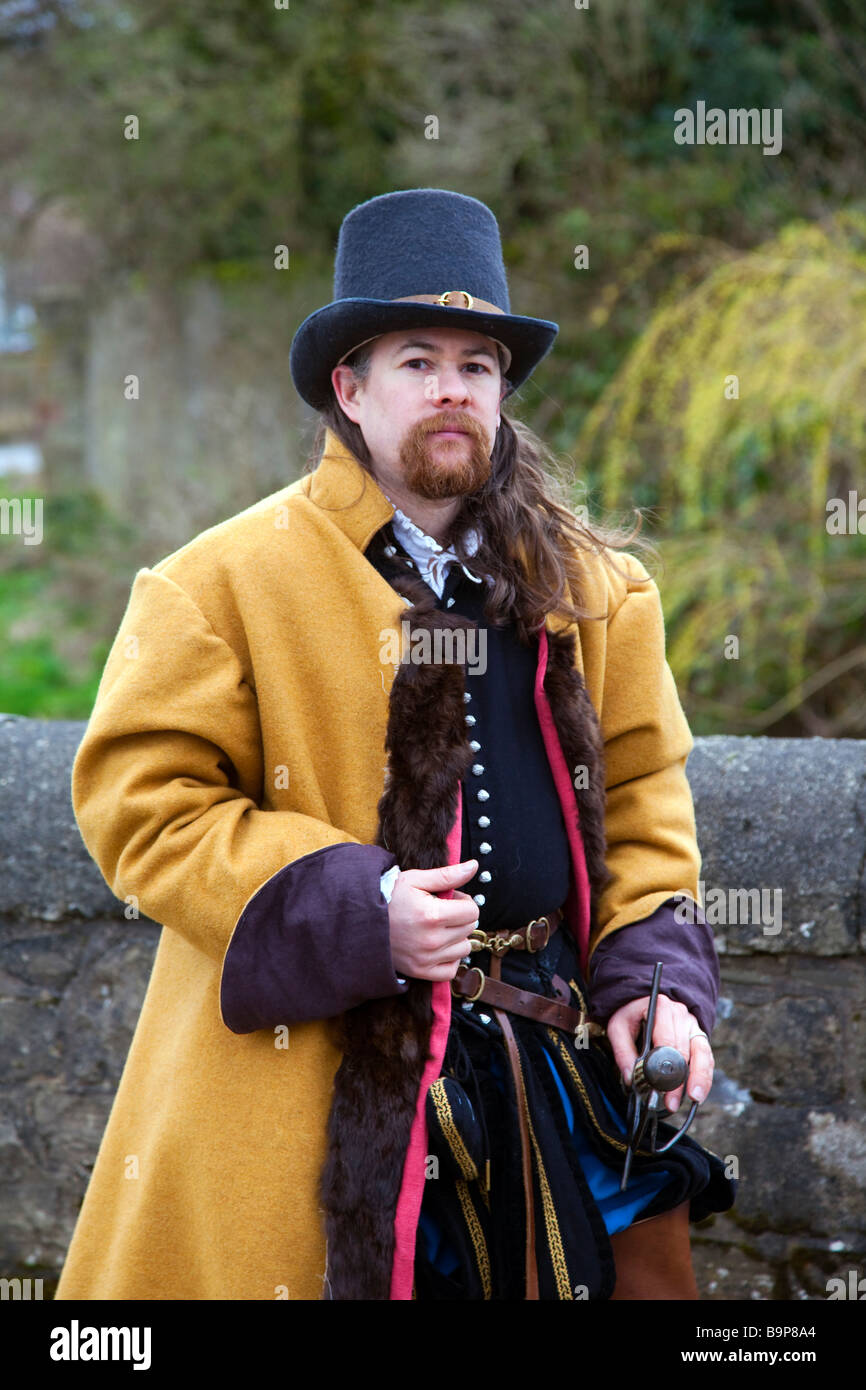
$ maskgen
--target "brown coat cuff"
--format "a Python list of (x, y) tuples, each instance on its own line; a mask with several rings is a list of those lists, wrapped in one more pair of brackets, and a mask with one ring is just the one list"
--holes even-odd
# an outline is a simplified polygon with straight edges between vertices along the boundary
[(591, 958), (591, 1018), (604, 1024), (616, 1010), (635, 999), (649, 994), (656, 961), (663, 961), (661, 992), (676, 1001), (683, 1003), (698, 1020), (701, 1028), (710, 1036), (714, 1027), (720, 982), (719, 963), (711, 928), (707, 924), (700, 908), (685, 898), (678, 914), (684, 921), (678, 921), (675, 915), (679, 898), (671, 898), (647, 918), (616, 930), (600, 943)]
[(220, 1004), (223, 1021), (232, 1032), (239, 1033), (335, 1016), (369, 999), (405, 993), (408, 985), (399, 985), (391, 959), (388, 906), (380, 890), (380, 874), (397, 862), (394, 855), (378, 846), (339, 842), (305, 855), (280, 869), (248, 900), (236, 925), (224, 959), (220, 987)]

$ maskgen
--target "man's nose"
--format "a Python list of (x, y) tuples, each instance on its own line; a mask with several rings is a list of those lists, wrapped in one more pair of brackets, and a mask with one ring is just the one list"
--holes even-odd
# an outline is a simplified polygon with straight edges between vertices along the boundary
[(432, 389), (432, 398), (440, 401), (464, 401), (468, 399), (470, 394), (469, 384), (465, 375), (461, 374), (459, 364), (445, 366), (432, 374), (434, 378)]

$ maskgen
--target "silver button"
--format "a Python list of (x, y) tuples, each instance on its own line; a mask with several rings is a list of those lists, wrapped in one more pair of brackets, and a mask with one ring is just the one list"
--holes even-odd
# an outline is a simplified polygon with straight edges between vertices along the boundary
[(491, 852), (492, 848), (489, 842), (483, 841), (479, 846), (479, 852), (482, 854), (487, 854)]
[(482, 894), (473, 895), (473, 900), (480, 906), (484, 905), (486, 901), (486, 897)]
[(414, 562), (410, 559), (406, 558), (406, 564), (411, 567), (414, 567)]
[(490, 871), (485, 870), (480, 872), (478, 876), (480, 881), (486, 883), (491, 881), (492, 876)]
[(483, 788), (478, 791), (477, 795), (477, 799), (481, 801), (485, 801), (489, 799), (489, 792)]
[(479, 751), (481, 747), (480, 743), (476, 740), (471, 740), (469, 744), (470, 749), (474, 752)]
[(475, 717), (471, 715), (467, 715), (465, 718), (465, 722), (470, 726), (474, 726), (476, 722)]
[(488, 1024), (490, 1021), (490, 1016), (484, 1013), (479, 1013), (477, 1016), (483, 1023)]
[(469, 703), (471, 700), (471, 694), (468, 692), (464, 692), (463, 699), (464, 703)]
[(384, 552), (388, 557), (393, 556), (397, 553), (396, 548), (392, 545), (386, 545)]
[(482, 775), (485, 769), (483, 764), (477, 763), (472, 765), (472, 773), (477, 776)]
[(487, 828), (491, 823), (490, 818), (485, 815), (483, 815), (478, 818), (477, 823), (479, 827), (483, 828)]
[(450, 607), (454, 605), (455, 601), (454, 597), (449, 597), (446, 602), (446, 607), (450, 608)]

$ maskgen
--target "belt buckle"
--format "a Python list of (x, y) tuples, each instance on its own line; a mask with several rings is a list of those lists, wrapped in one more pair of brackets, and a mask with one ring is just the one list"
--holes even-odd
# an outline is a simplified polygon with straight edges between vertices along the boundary
[(516, 947), (523, 948), (524, 942), (519, 932), (511, 933), (488, 933), (476, 927), (470, 934), (470, 951), (490, 950), (494, 955), (501, 957), (510, 949)]
[[(549, 918), (543, 914), (540, 918), (532, 920), (527, 926), (525, 930), (525, 949), (532, 953), (536, 953), (547, 945), (550, 939), (551, 932)], [(543, 941), (536, 946), (531, 944), (531, 928), (542, 923), (546, 926), (546, 933)]]
[(513, 948), (520, 949), (524, 948), (525, 943), (519, 932), (505, 934), (497, 934), (489, 938), (489, 945), (492, 952), (501, 958), (509, 950)]
[[(484, 973), (479, 966), (472, 966), (470, 967), (464, 967), (464, 973), (455, 977), (450, 981), (451, 991), (454, 996), (466, 1002), (472, 1002), (478, 999), (481, 995), (484, 988), (486, 977)], [(461, 991), (454, 989), (455, 981), (458, 978), (462, 981), (468, 973), (475, 971), (480, 978), (480, 983), (476, 992), (471, 995), (466, 995)]]

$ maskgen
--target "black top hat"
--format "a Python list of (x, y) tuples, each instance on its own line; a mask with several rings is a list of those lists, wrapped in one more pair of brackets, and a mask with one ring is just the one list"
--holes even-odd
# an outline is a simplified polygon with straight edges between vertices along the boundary
[(510, 383), (509, 394), (524, 382), (553, 345), (559, 326), (552, 321), (512, 315), (497, 220), (488, 207), (476, 198), (443, 189), (425, 188), (398, 191), (373, 198), (352, 208), (341, 224), (335, 259), (333, 302), (309, 315), (297, 329), (290, 351), (290, 372), (300, 396), (318, 410), (331, 396), (330, 374), (334, 367), (357, 347), (375, 337), (404, 328), (439, 326), (473, 329), (502, 343), (510, 360), (505, 372)]

